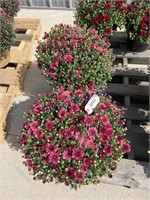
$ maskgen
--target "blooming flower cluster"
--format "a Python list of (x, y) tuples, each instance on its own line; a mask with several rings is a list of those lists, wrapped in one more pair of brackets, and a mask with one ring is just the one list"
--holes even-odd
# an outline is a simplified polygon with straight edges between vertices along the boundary
[(107, 36), (108, 35), (112, 34), (113, 32), (117, 27), (122, 28), (125, 24), (125, 17), (128, 9), (127, 8), (127, 0), (81, 0), (77, 2), (76, 7), (75, 16), (76, 20), (75, 23), (80, 26), (88, 29), (91, 27), (92, 27), (99, 31), (98, 32)]
[(20, 10), (21, 0), (0, 0), (0, 7), (3, 8), (3, 9), (6, 13), (8, 15), (11, 17), (13, 17), (17, 16), (18, 11)]
[(45, 34), (42, 41), (40, 41), (37, 47), (36, 51), (36, 55), (38, 63), (39, 68), (43, 70), (43, 75), (47, 78), (49, 85), (77, 88), (87, 88), (85, 87), (93, 88), (97, 90), (102, 89), (107, 86), (107, 81), (110, 80), (113, 72), (112, 62), (114, 59), (111, 48), (109, 49), (110, 44), (107, 38), (103, 38), (99, 35), (95, 29), (91, 29), (87, 31), (82, 31), (75, 27), (67, 25), (59, 24), (52, 28), (50, 32)]
[(62, 87), (60, 87), (50, 94), (41, 94), (39, 100), (35, 101), (31, 107), (30, 112), (26, 115), (27, 121), (23, 126), (22, 135), (20, 142), (21, 148), (26, 160), (25, 164), (33, 174), (35, 180), (39, 179), (43, 181), (43, 183), (55, 180), (56, 184), (61, 182), (75, 189), (82, 185), (86, 185), (90, 183), (98, 183), (101, 176), (105, 176), (112, 177), (112, 173), (116, 168), (118, 162), (123, 156), (123, 154), (130, 151), (130, 146), (125, 134), (126, 129), (119, 110), (109, 96), (102, 94), (98, 94), (100, 98), (100, 102), (94, 110), (92, 114), (88, 115), (85, 110), (85, 106), (91, 97), (95, 92), (90, 90), (90, 91), (78, 89), (73, 92), (72, 90), (66, 90)]
[(6, 51), (10, 49), (12, 43), (15, 36), (12, 24), (11, 23), (9, 18), (2, 8), (0, 8), (0, 58), (5, 55)]
[(150, 13), (150, 5), (149, 1), (139, 0), (140, 1), (136, 1), (131, 4), (128, 5), (128, 11), (126, 19), (127, 21), (126, 26), (126, 30), (129, 36), (132, 40), (136, 39), (136, 40), (149, 44), (150, 42), (150, 29), (149, 25)]

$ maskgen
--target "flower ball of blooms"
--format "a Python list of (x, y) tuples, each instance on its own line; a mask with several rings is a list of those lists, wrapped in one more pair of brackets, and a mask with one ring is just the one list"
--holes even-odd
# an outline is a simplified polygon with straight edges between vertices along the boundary
[(86, 31), (82, 31), (74, 27), (67, 25), (59, 24), (52, 28), (49, 33), (45, 33), (42, 41), (39, 41), (39, 45), (37, 46), (36, 53), (39, 68), (42, 69), (42, 73), (47, 79), (49, 84), (55, 86), (64, 86), (67, 90), (68, 86), (73, 89), (78, 88), (102, 89), (107, 86), (107, 81), (111, 79), (113, 71), (112, 62), (114, 60), (114, 56), (111, 49), (109, 49), (110, 45), (108, 39), (101, 36), (93, 29)]
[(98, 183), (101, 176), (105, 176), (112, 177), (112, 173), (116, 168), (118, 161), (122, 158), (124, 154), (130, 151), (130, 146), (125, 134), (126, 129), (124, 126), (124, 120), (121, 119), (120, 111), (110, 97), (103, 94), (99, 94), (100, 101), (90, 116), (85, 110), (85, 106), (91, 97), (95, 93), (91, 91), (85, 91), (78, 89), (73, 92), (70, 90), (65, 90), (62, 86), (55, 91), (49, 94), (42, 94), (39, 96), (39, 100), (35, 101), (31, 107), (30, 112), (26, 116), (27, 121), (23, 124), (22, 134), (20, 142), (21, 149), (26, 160), (25, 163), (29, 171), (32, 171), (35, 180), (42, 180), (43, 183), (55, 180), (56, 183), (63, 183), (75, 189), (82, 185), (86, 185), (90, 183)]
[(17, 14), (20, 9), (21, 4), (21, 0), (0, 0), (0, 7), (4, 9), (4, 10), (7, 14), (8, 15), (11, 17), (13, 17), (17, 16)]
[(10, 49), (11, 45), (12, 44), (15, 37), (13, 26), (11, 22), (10, 21), (9, 17), (1, 7), (0, 10), (0, 58), (4, 56), (5, 56), (6, 52), (6, 51)]
[(81, 0), (76, 3), (75, 18), (76, 19), (75, 24), (83, 28), (89, 29), (91, 27), (95, 28), (99, 33), (106, 35), (111, 35), (116, 28), (119, 27), (120, 29), (124, 27), (125, 23), (126, 14), (128, 10), (127, 5), (127, 0)]

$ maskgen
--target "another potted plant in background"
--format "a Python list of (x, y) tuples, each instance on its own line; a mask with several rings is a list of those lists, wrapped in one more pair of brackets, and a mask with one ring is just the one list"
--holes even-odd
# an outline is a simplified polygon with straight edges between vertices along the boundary
[(11, 17), (12, 21), (14, 17), (17, 16), (18, 11), (20, 10), (21, 0), (0, 0), (0, 7), (4, 9), (3, 10)]
[(0, 8), (0, 68), (1, 68), (5, 66), (9, 63), (10, 59), (10, 48), (12, 43), (15, 36), (13, 27), (8, 15), (6, 14), (2, 8)]
[(128, 48), (136, 52), (139, 52), (144, 51), (149, 48), (150, 42), (150, 29), (149, 25), (150, 21), (150, 5), (149, 1), (139, 0), (137, 1), (135, 1), (128, 5), (128, 10), (126, 18), (126, 31), (128, 35)]
[[(55, 181), (57, 183), (63, 183), (72, 188), (76, 189), (82, 185), (86, 185), (92, 183), (96, 184), (100, 182), (100, 177), (105, 176), (112, 178), (112, 172), (116, 169), (117, 164), (124, 154), (130, 151), (130, 146), (125, 134), (126, 129), (119, 110), (109, 96), (95, 92), (96, 91), (78, 89), (73, 91), (71, 90), (66, 90), (62, 87), (60, 87), (50, 94), (42, 94), (39, 96), (39, 100), (35, 101), (31, 106), (30, 113), (26, 114), (26, 121), (23, 126), (21, 139), (20, 142), (21, 150), (23, 153), (26, 160), (25, 165), (27, 166), (28, 170), (32, 172), (34, 180), (41, 180), (43, 183)], [(89, 116), (85, 110), (85, 106), (93, 94), (99, 95), (100, 101), (97, 106)]]
[(94, 28), (101, 34), (108, 36), (112, 34), (113, 34), (114, 29), (115, 31), (117, 27), (121, 29), (125, 26), (125, 18), (127, 10), (127, 0), (95, 0), (97, 1), (91, 0), (81, 0), (76, 3), (75, 19), (76, 18), (75, 24), (83, 28), (89, 29), (90, 27)]
[(53, 86), (62, 86), (66, 88), (87, 88), (99, 90), (103, 89), (107, 86), (107, 81), (111, 79), (113, 71), (112, 63), (114, 59), (114, 55), (112, 54), (112, 50), (109, 48), (110, 44), (107, 38), (104, 38), (100, 35), (99, 35), (95, 29), (85, 30), (79, 30), (78, 28), (67, 25), (59, 24), (52, 28), (50, 32), (44, 34), (43, 41), (39, 41), (39, 45), (37, 46), (36, 55), (38, 63), (39, 68), (42, 69), (42, 73), (47, 79), (49, 84)]

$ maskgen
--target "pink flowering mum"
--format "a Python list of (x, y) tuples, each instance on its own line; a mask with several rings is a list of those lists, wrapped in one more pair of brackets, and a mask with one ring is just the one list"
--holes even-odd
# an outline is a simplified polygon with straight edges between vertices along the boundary
[(122, 158), (124, 153), (128, 153), (130, 150), (129, 142), (125, 136), (125, 131), (124, 124), (118, 112), (116, 113), (117, 108), (114, 102), (112, 102), (111, 98), (103, 94), (99, 94), (100, 102), (89, 116), (85, 110), (85, 106), (95, 91), (88, 90), (88, 91), (80, 89), (74, 91), (68, 90), (66, 91), (62, 86), (51, 93), (47, 94), (44, 93), (40, 95), (40, 100), (34, 102), (30, 109), (42, 108), (40, 112), (28, 113), (27, 117), (27, 121), (23, 126), (22, 134), (20, 144), (22, 151), (26, 160), (26, 165), (33, 174), (35, 180), (40, 179), (45, 183), (55, 180), (71, 187), (76, 188), (82, 185), (86, 185), (90, 183), (98, 183), (101, 176), (105, 176), (112, 177), (111, 172), (116, 168), (118, 160)]
[(86, 126), (92, 126), (93, 124), (93, 117), (91, 116), (85, 115), (84, 120), (84, 124), (85, 122)]
[(66, 54), (64, 57), (64, 61), (67, 62), (72, 62), (73, 58), (72, 54)]
[(68, 113), (66, 109), (65, 108), (61, 108), (58, 114), (58, 117), (62, 120), (63, 120), (67, 117)]
[(46, 129), (50, 131), (54, 128), (54, 123), (52, 121), (48, 120), (45, 125)]

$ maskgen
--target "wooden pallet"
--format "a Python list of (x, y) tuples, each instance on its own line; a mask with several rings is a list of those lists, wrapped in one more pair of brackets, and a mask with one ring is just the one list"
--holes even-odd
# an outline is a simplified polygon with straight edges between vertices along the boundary
[(5, 129), (6, 125), (6, 121), (7, 115), (11, 106), (15, 95), (16, 95), (22, 91), (23, 86), (23, 82), (26, 71), (30, 65), (31, 47), (32, 49), (33, 41), (39, 38), (41, 29), (41, 24), (39, 19), (21, 19), (15, 18), (14, 22), (14, 26), (16, 34), (16, 37), (14, 43), (11, 47), (10, 52), (10, 63), (6, 66), (5, 67), (0, 69), (0, 142), (1, 144), (4, 140), (6, 134)]
[(148, 153), (149, 145), (149, 136), (150, 132), (149, 117), (149, 85), (148, 68), (150, 56), (150, 50), (145, 51), (137, 53), (138, 52), (132, 52), (126, 48), (126, 43), (127, 37), (124, 32), (116, 32), (115, 35), (110, 38), (111, 43), (114, 52), (116, 56), (116, 59), (114, 63), (115, 67), (115, 73), (112, 81), (108, 83), (108, 87), (107, 89), (108, 93), (112, 95), (114, 100), (115, 100), (122, 110), (123, 113), (126, 120), (126, 124), (128, 129), (127, 134), (128, 137), (131, 142), (132, 151), (129, 155), (129, 158), (139, 160), (148, 161), (149, 157)]

